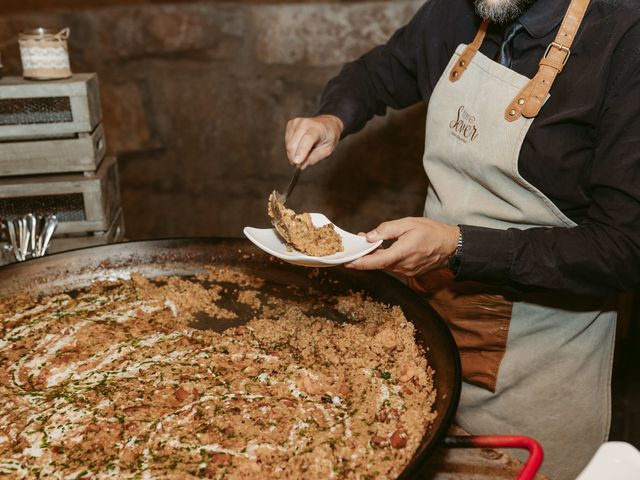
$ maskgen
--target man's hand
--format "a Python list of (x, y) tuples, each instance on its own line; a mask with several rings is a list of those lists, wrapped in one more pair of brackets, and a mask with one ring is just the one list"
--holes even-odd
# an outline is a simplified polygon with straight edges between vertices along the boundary
[(344, 126), (342, 122), (338, 117), (331, 115), (322, 115), (312, 118), (296, 118), (289, 121), (286, 128), (285, 139), (286, 151), (291, 165), (301, 165), (302, 169), (315, 164), (327, 157), (334, 151), (340, 139)]
[(413, 277), (447, 265), (449, 256), (455, 252), (460, 231), (459, 227), (438, 222), (427, 218), (417, 217), (410, 217), (383, 223), (374, 230), (366, 234), (367, 239), (372, 242), (382, 239), (386, 240), (397, 239), (388, 249), (381, 248), (372, 253), (346, 265), (349, 268), (363, 270), (384, 269), (406, 277)]

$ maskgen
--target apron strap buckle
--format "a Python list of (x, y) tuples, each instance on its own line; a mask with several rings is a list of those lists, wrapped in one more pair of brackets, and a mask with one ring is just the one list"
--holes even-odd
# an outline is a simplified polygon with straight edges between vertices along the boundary
[(564, 52), (565, 54), (561, 64), (563, 68), (566, 64), (571, 54), (570, 48), (559, 43), (553, 40), (548, 46), (543, 56), (541, 61), (548, 59), (552, 48), (556, 48), (562, 53)]
[(562, 71), (568, 60), (571, 54), (571, 49), (555, 41), (549, 44), (544, 54), (539, 63), (540, 67), (547, 66), (557, 71), (556, 75)]
[(571, 54), (570, 46), (572, 46), (589, 4), (591, 0), (572, 0), (568, 8), (567, 12), (554, 41), (549, 44), (539, 63), (539, 70), (534, 77), (516, 96), (505, 111), (504, 118), (510, 122), (516, 121), (521, 117), (536, 118), (549, 95), (550, 90), (558, 74), (561, 73)]

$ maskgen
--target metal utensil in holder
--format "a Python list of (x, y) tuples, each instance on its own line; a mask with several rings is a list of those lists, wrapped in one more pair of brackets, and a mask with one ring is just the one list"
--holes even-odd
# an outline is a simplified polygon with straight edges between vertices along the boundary
[(35, 80), (41, 80), (62, 79), (70, 77), (72, 73), (70, 67), (68, 47), (69, 28), (57, 32), (43, 28), (22, 31), (19, 35), (19, 44), (24, 78)]
[(31, 258), (41, 257), (45, 255), (54, 232), (58, 224), (58, 221), (55, 215), (49, 215), (42, 217), (37, 217), (30, 213), (24, 216), (12, 219), (5, 219), (2, 223), (2, 228), (6, 233), (8, 244), (4, 246), (5, 253), (11, 253), (17, 262), (21, 262)]

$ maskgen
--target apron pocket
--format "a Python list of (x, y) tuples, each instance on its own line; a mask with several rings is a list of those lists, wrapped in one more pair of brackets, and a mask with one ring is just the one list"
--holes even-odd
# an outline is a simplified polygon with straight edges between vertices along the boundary
[(505, 352), (513, 305), (512, 301), (506, 299), (496, 287), (475, 282), (456, 282), (451, 272), (447, 269), (441, 269), (418, 277), (409, 279), (408, 284), (422, 295), (448, 324), (454, 337), (460, 353), (464, 380), (495, 393), (499, 367)]

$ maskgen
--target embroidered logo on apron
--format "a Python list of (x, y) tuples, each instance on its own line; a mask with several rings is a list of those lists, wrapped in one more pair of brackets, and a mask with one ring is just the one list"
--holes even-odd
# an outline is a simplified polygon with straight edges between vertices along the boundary
[(464, 106), (460, 106), (457, 112), (457, 118), (451, 121), (449, 125), (452, 135), (453, 135), (460, 140), (465, 143), (474, 141), (478, 136), (478, 130), (476, 126), (476, 117), (467, 111)]

